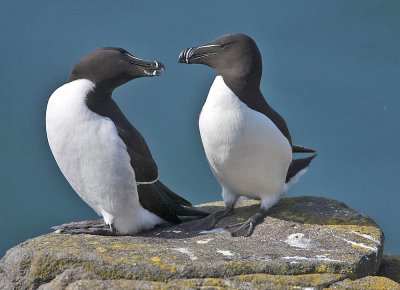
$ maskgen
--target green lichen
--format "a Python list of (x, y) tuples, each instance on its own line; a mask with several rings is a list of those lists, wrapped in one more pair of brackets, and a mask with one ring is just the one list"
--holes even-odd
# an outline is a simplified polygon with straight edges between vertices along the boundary
[(221, 265), (220, 270), (221, 272), (221, 276), (232, 276), (244, 273), (256, 273), (261, 271), (260, 266), (260, 265), (256, 263), (246, 262), (233, 261), (229, 261)]
[(300, 197), (283, 198), (277, 205), (271, 208), (269, 215), (275, 218), (299, 223), (308, 224), (333, 225), (376, 225), (371, 219), (349, 208), (344, 204), (340, 202), (320, 197), (309, 197), (304, 196)]

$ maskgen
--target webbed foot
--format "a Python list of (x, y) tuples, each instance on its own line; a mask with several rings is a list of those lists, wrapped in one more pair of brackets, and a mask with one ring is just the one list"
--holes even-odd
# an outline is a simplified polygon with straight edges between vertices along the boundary
[(232, 215), (234, 211), (234, 207), (228, 207), (223, 210), (220, 210), (212, 213), (206, 217), (202, 219), (194, 221), (183, 223), (180, 226), (186, 230), (190, 231), (194, 231), (209, 230), (215, 227), (219, 220), (220, 220), (225, 217)]
[(66, 223), (58, 226), (53, 226), (51, 229), (55, 230), (57, 233), (68, 234), (81, 234), (102, 235), (109, 236), (116, 235), (116, 231), (112, 225), (106, 225), (103, 220), (93, 220), (91, 221), (86, 221)]
[(267, 211), (265, 210), (260, 209), (258, 212), (243, 223), (242, 223), (231, 225), (226, 226), (226, 229), (237, 229), (233, 231), (232, 230), (231, 234), (233, 237), (237, 237), (241, 236), (245, 237), (249, 237), (252, 235), (256, 225), (261, 223), (267, 215)]

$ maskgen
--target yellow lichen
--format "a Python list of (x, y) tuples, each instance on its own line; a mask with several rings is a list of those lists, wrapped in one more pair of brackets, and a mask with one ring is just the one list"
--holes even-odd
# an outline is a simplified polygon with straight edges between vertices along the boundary
[(151, 257), (150, 260), (154, 263), (160, 263), (161, 261), (161, 259), (160, 258), (155, 256), (156, 257)]
[(241, 273), (247, 273), (251, 272), (256, 273), (261, 270), (259, 269), (260, 265), (256, 263), (246, 262), (233, 261), (229, 261), (220, 266), (224, 269), (222, 270), (224, 274), (225, 275), (230, 276), (237, 275)]
[(175, 265), (169, 264), (163, 260), (159, 257), (158, 256), (154, 256), (150, 258), (150, 261), (155, 265), (160, 268), (160, 269), (169, 271), (171, 273), (176, 273), (177, 270), (176, 269)]
[(332, 267), (328, 264), (320, 264), (322, 265), (317, 265), (315, 269), (315, 272), (318, 273), (329, 273), (334, 271), (334, 269), (332, 269)]
[(106, 251), (108, 250), (102, 247), (97, 247), (95, 250), (100, 253), (108, 252)]
[(365, 247), (357, 244), (351, 244), (351, 247), (355, 250), (359, 251), (360, 252), (369, 252), (372, 250), (370, 249)]
[(125, 244), (117, 242), (115, 242), (111, 244), (110, 247), (114, 249), (126, 251), (131, 250), (143, 249), (144, 248), (149, 247), (152, 245), (146, 244), (135, 244), (133, 243)]
[(371, 236), (374, 239), (378, 241), (382, 240), (383, 235), (382, 230), (374, 224), (370, 224), (372, 225), (331, 225), (327, 226), (338, 231), (347, 232), (352, 232), (355, 236), (359, 236), (357, 237), (366, 241), (370, 241), (369, 239), (362, 237), (356, 234), (363, 234)]

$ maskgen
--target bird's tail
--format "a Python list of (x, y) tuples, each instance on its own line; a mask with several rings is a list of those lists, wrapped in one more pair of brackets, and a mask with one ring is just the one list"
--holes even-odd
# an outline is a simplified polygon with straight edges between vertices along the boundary
[(295, 153), (314, 153), (317, 152), (313, 149), (309, 148), (299, 145), (292, 144), (292, 152)]
[(316, 154), (313, 155), (305, 158), (302, 158), (293, 160), (289, 167), (287, 174), (286, 179), (285, 189), (284, 192), (287, 192), (290, 187), (297, 183), (300, 177), (305, 174), (308, 169), (308, 167), (313, 159), (318, 155)]
[(190, 217), (194, 216), (203, 217), (209, 214), (192, 207), (191, 203), (171, 190), (160, 181), (156, 181), (155, 183), (149, 184), (138, 185), (139, 202), (144, 208), (165, 220), (172, 223), (177, 223), (181, 222), (180, 217)]
[(175, 211), (178, 216), (199, 216), (203, 217), (208, 215), (208, 213), (204, 212), (193, 207), (191, 203), (171, 190), (160, 181), (159, 182), (160, 189), (174, 202), (179, 205), (175, 207)]
[(192, 206), (191, 202), (180, 196), (171, 190), (160, 181), (158, 181), (158, 185), (160, 189), (161, 190), (170, 198), (179, 204), (185, 206)]

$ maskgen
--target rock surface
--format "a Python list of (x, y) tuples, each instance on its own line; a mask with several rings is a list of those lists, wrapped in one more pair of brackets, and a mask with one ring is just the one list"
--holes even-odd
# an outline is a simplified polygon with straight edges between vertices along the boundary
[[(286, 287), (297, 285), (301, 286), (326, 287), (334, 282), (348, 278), (354, 279), (376, 274), (381, 261), (384, 237), (381, 230), (372, 220), (339, 202), (317, 197), (296, 197), (282, 199), (280, 203), (271, 209), (269, 215), (262, 224), (256, 228), (251, 238), (233, 238), (229, 233), (221, 228), (227, 224), (244, 221), (258, 210), (259, 203), (254, 201), (243, 201), (232, 217), (222, 220), (217, 226), (216, 230), (205, 232), (186, 232), (182, 226), (163, 226), (134, 237), (129, 236), (109, 237), (102, 236), (49, 234), (29, 240), (9, 250), (0, 262), (0, 283), (12, 283), (16, 289), (26, 289), (59, 285), (49, 289), (89, 289), (97, 285), (111, 283), (118, 289), (136, 283), (144, 283), (143, 288), (153, 283), (156, 288), (166, 282), (178, 284), (187, 283), (198, 288), (205, 283), (217, 283), (209, 286), (226, 288), (235, 285), (246, 288), (259, 283), (275, 283), (273, 277)], [(222, 203), (218, 202), (202, 205), (203, 210), (212, 211), (221, 209)], [(77, 268), (81, 269), (78, 274), (67, 274)]]
[(83, 269), (68, 270), (49, 283), (40, 286), (39, 290), (65, 289), (69, 290), (100, 289), (169, 289), (197, 289), (201, 288), (214, 289), (224, 289), (228, 288), (233, 289), (289, 289), (299, 285), (306, 287), (313, 287), (316, 289), (322, 289), (340, 280), (344, 279), (344, 275), (336, 274), (308, 274), (292, 276), (288, 275), (252, 274), (242, 275), (225, 278), (174, 279), (167, 282), (159, 282), (139, 280), (129, 280), (125, 279), (115, 280), (101, 280), (92, 275), (85, 273)]
[(400, 290), (400, 284), (386, 277), (381, 277), (377, 276), (373, 277), (369, 276), (360, 279), (354, 280), (346, 279), (342, 281), (333, 284), (328, 288), (339, 289), (358, 289), (362, 290), (369, 289), (380, 290), (378, 289), (387, 290), (387, 289), (394, 290)]
[(400, 256), (392, 255), (383, 255), (383, 258), (378, 273), (379, 276), (384, 276), (389, 278), (399, 283), (400, 283)]

